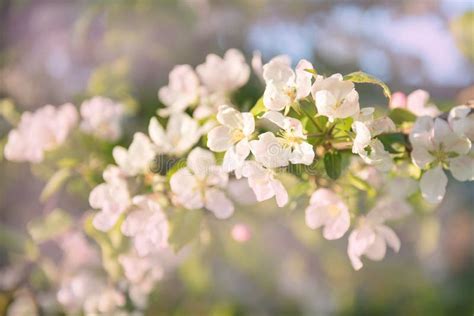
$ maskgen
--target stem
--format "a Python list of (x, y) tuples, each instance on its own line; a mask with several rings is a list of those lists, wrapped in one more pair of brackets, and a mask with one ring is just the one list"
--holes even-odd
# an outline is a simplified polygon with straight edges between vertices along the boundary
[(310, 119), (313, 124), (317, 129), (319, 132), (323, 133), (323, 129), (320, 127), (316, 121), (313, 116), (312, 116), (307, 112), (305, 111), (303, 107), (300, 107), (300, 110)]

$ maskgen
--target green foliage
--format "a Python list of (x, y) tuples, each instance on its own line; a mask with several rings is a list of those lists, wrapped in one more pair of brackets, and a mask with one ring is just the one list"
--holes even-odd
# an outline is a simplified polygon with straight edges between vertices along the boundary
[(390, 112), (388, 116), (390, 117), (395, 124), (400, 125), (404, 123), (408, 123), (413, 122), (416, 120), (416, 115), (415, 115), (410, 111), (404, 109), (398, 108), (396, 108), (391, 111)]
[(72, 174), (70, 169), (68, 168), (63, 168), (58, 170), (57, 170), (49, 180), (43, 189), (40, 196), (40, 201), (43, 202), (47, 201), (50, 197), (62, 188), (65, 183), (71, 175)]
[(0, 116), (4, 117), (4, 118), (7, 122), (13, 126), (15, 126), (19, 123), (20, 119), (20, 114), (18, 113), (12, 100), (8, 99), (0, 99)]
[(71, 227), (72, 223), (72, 219), (70, 215), (65, 211), (61, 209), (55, 209), (48, 214), (44, 217), (31, 221), (28, 225), (28, 231), (33, 240), (37, 243), (40, 243), (51, 239), (67, 231)]
[(200, 210), (188, 210), (180, 209), (170, 216), (169, 215), (169, 220), (171, 228), (170, 236), (168, 241), (171, 244), (175, 251), (179, 251), (180, 249), (198, 236), (200, 231), (201, 223), (203, 216), (203, 212)]
[(263, 97), (261, 98), (260, 98), (252, 108), (250, 111), (250, 113), (251, 113), (256, 117), (266, 112), (266, 108), (264, 105), (263, 101)]
[(324, 156), (324, 163), (326, 172), (329, 177), (334, 180), (338, 179), (340, 177), (342, 170), (342, 157), (340, 152), (338, 151), (328, 151)]
[(466, 12), (462, 15), (452, 21), (450, 27), (458, 46), (463, 53), (472, 61), (474, 61), (474, 10)]
[(357, 71), (346, 75), (345, 77), (344, 75), (344, 80), (349, 80), (355, 83), (367, 83), (379, 85), (383, 90), (384, 95), (389, 99), (391, 98), (391, 92), (388, 86), (382, 81), (374, 76), (373, 76), (361, 71)]
[(377, 137), (383, 144), (385, 149), (389, 152), (393, 154), (395, 154), (403, 152), (408, 145), (407, 139), (405, 135), (401, 133), (391, 133), (389, 134), (382, 134)]

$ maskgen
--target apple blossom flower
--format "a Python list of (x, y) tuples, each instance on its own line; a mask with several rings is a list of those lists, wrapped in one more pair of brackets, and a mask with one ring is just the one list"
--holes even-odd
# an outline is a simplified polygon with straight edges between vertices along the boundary
[(381, 141), (372, 137), (377, 135), (380, 130), (370, 130), (370, 123), (369, 125), (359, 121), (355, 121), (352, 125), (352, 129), (357, 134), (353, 141), (352, 152), (359, 155), (367, 164), (372, 165), (382, 171), (389, 171), (393, 166), (393, 161), (389, 153), (385, 150)]
[(190, 65), (176, 65), (169, 74), (169, 81), (168, 86), (162, 87), (158, 92), (158, 97), (166, 106), (166, 108), (159, 111), (160, 115), (166, 116), (175, 113), (181, 113), (189, 106), (193, 104), (197, 101), (199, 92), (199, 79)]
[(124, 271), (124, 275), (128, 282), (128, 293), (134, 304), (140, 308), (145, 308), (149, 294), (155, 286), (157, 281), (161, 280), (164, 275), (164, 269), (160, 261), (156, 260), (157, 256), (155, 253), (151, 255), (144, 256), (140, 256), (134, 253), (126, 253), (119, 256), (118, 260)]
[(251, 151), (255, 157), (255, 160), (260, 163), (265, 167), (271, 169), (281, 167), (288, 166), (291, 153), (291, 149), (283, 143), (282, 139), (277, 138), (272, 132), (266, 132), (258, 136), (258, 140), (253, 140), (249, 142)]
[(384, 219), (379, 216), (375, 213), (369, 212), (368, 216), (361, 216), (358, 220), (357, 228), (353, 230), (349, 236), (348, 250), (347, 251), (352, 265), (355, 270), (360, 270), (363, 265), (360, 257), (363, 255), (374, 261), (382, 260), (385, 256), (387, 245), (397, 252), (400, 250), (400, 240), (392, 229), (383, 224)]
[(211, 92), (205, 87), (200, 87), (199, 99), (198, 104), (195, 109), (193, 113), (193, 118), (200, 120), (207, 118), (213, 115), (217, 112), (219, 107), (224, 104), (229, 104), (230, 100), (228, 96), (221, 92)]
[(314, 230), (324, 225), (323, 234), (324, 238), (331, 240), (341, 238), (349, 228), (350, 224), (350, 216), (348, 208), (341, 198), (332, 191), (324, 188), (322, 188), (317, 190), (312, 194), (309, 205), (306, 209), (305, 214), (306, 225)]
[(250, 67), (246, 64), (245, 59), (241, 52), (236, 49), (229, 49), (222, 58), (214, 54), (209, 54), (206, 58), (205, 63), (197, 66), (196, 71), (205, 87), (211, 92), (220, 92), (226, 94), (232, 92), (246, 84), (249, 78), (250, 72)]
[(83, 131), (93, 134), (99, 138), (112, 141), (115, 141), (120, 138), (122, 132), (121, 127), (121, 123), (124, 113), (124, 109), (122, 104), (116, 103), (112, 100), (101, 96), (84, 101), (81, 106), (80, 112), (83, 119), (81, 123), (81, 127)]
[(283, 145), (291, 149), (289, 156), (289, 161), (294, 164), (302, 164), (309, 165), (313, 162), (315, 154), (312, 145), (306, 142), (307, 137), (304, 133), (302, 123), (297, 119), (285, 116), (279, 112), (273, 111), (268, 111), (262, 117), (269, 120), (281, 128), (278, 139), (280, 139)]
[[(253, 54), (251, 62), (252, 69), (258, 78), (262, 81), (264, 80), (263, 77), (263, 65), (262, 56), (261, 52), (257, 50), (253, 52)], [(275, 60), (279, 60), (289, 65), (291, 64), (291, 58), (287, 55), (282, 54), (274, 57), (269, 61)]]
[(236, 177), (240, 179), (242, 165), (250, 153), (250, 148), (249, 141), (255, 129), (255, 124), (253, 115), (248, 112), (242, 113), (226, 105), (221, 105), (216, 118), (221, 125), (213, 128), (208, 135), (208, 144), (209, 149), (215, 152), (225, 152), (223, 163), (223, 169), (227, 172), (235, 171)]
[(62, 280), (60, 287), (57, 293), (57, 298), (60, 304), (68, 311), (72, 313), (78, 313), (82, 308), (86, 315), (109, 314), (113, 314), (119, 310), (125, 303), (125, 297), (119, 291), (107, 284), (107, 281), (102, 277), (91, 271), (81, 271), (81, 272), (69, 278)]
[(76, 125), (78, 118), (77, 110), (72, 104), (68, 103), (56, 108), (51, 105), (47, 105), (33, 112), (24, 112), (17, 127), (9, 132), (8, 139), (4, 149), (5, 158), (11, 161), (21, 162), (26, 161), (33, 163), (38, 163), (43, 161), (45, 152), (51, 150), (64, 143), (72, 128)]
[(123, 172), (130, 176), (134, 176), (145, 172), (148, 168), (150, 163), (156, 155), (154, 146), (146, 135), (142, 133), (138, 132), (134, 134), (133, 140), (128, 149), (118, 146), (114, 148), (112, 153), (115, 160), (117, 164)]
[(453, 131), (459, 135), (468, 137), (472, 141), (474, 141), (474, 113), (471, 107), (467, 105), (460, 105), (451, 109), (448, 117), (448, 121)]
[(150, 197), (144, 196), (135, 196), (132, 200), (133, 207), (131, 212), (128, 214), (121, 227), (122, 233), (126, 236), (133, 237), (134, 246), (139, 256), (145, 256), (150, 253), (155, 249), (166, 247), (169, 246), (167, 242), (169, 233), (169, 227), (167, 219), (159, 204)]
[(391, 109), (398, 108), (406, 109), (408, 110), (417, 116), (428, 116), (435, 117), (441, 114), (436, 105), (429, 103), (429, 99), (430, 97), (428, 92), (420, 89), (415, 91), (414, 91), (407, 96), (401, 92), (397, 92), (393, 94), (389, 106)]
[(250, 186), (255, 194), (257, 201), (263, 201), (275, 197), (278, 206), (281, 207), (285, 206), (288, 202), (288, 194), (282, 183), (275, 177), (275, 173), (272, 169), (266, 168), (256, 161), (246, 161), (242, 170), (243, 176), (247, 178), (249, 186)]
[(467, 137), (456, 134), (451, 128), (447, 122), (439, 118), (434, 119), (428, 116), (418, 117), (409, 136), (413, 149), (411, 153), (411, 157), (414, 164), (420, 168), (426, 170), (423, 174), (420, 181), (420, 187), (423, 197), (429, 202), (435, 204), (441, 202), (445, 194), (446, 187), (448, 180), (442, 168), (450, 170), (452, 174), (457, 180), (462, 181), (472, 180), (474, 177), (474, 160), (468, 154), (471, 148), (471, 142)]
[(295, 71), (292, 70), (288, 61), (283, 58), (272, 59), (272, 60), (263, 66), (263, 76), (266, 86), (263, 97), (263, 103), (268, 110), (279, 111), (299, 100), (309, 95), (311, 90), (311, 82), (313, 75), (305, 70), (314, 68), (309, 61), (302, 59), (297, 65)]
[(102, 210), (94, 216), (93, 223), (94, 227), (102, 231), (108, 231), (114, 226), (119, 217), (131, 204), (130, 197), (124, 173), (117, 166), (108, 166), (104, 171), (103, 176), (105, 183), (100, 184), (92, 190), (89, 196), (89, 204), (93, 208)]
[(353, 81), (344, 80), (341, 74), (333, 74), (332, 76), (325, 78), (318, 76), (311, 89), (312, 95), (316, 103), (316, 107), (318, 111), (318, 114), (328, 117), (329, 121), (333, 121), (337, 118), (347, 118), (359, 113), (359, 97), (358, 92), (355, 90)]
[(200, 129), (199, 124), (186, 113), (177, 113), (171, 115), (167, 123), (166, 132), (159, 123), (156, 117), (153, 117), (150, 121), (148, 131), (151, 139), (156, 147), (156, 152), (162, 154), (167, 154), (177, 156), (183, 155), (186, 152), (197, 143), (202, 134), (202, 130)]
[(234, 211), (234, 207), (232, 203), (226, 196), (223, 190), (227, 184), (228, 180), (228, 174), (223, 171), (221, 167), (216, 165), (215, 158), (211, 152), (200, 148), (195, 148), (189, 154), (187, 160), (187, 167), (181, 169), (172, 175), (170, 182), (171, 189), (175, 196), (177, 202), (189, 210), (196, 209), (205, 208), (213, 212), (216, 217), (220, 219), (224, 219), (230, 217)]

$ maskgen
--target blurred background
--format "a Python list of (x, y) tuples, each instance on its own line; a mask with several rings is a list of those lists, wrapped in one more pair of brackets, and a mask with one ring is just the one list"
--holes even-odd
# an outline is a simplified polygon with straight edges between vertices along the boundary
[[(123, 100), (139, 114), (129, 130), (146, 130), (146, 120), (158, 109), (157, 89), (167, 83), (169, 71), (175, 64), (201, 64), (208, 53), (223, 54), (229, 47), (243, 50), (249, 63), (254, 51), (260, 51), (265, 62), (277, 54), (288, 54), (294, 62), (301, 58), (309, 59), (321, 73), (364, 71), (381, 78), (395, 91), (410, 92), (419, 88), (429, 91), (435, 103), (442, 107), (460, 104), (474, 98), (474, 0), (362, 0), (358, 1), (304, 0), (299, 1), (267, 0), (96, 0), (92, 1), (40, 0), (0, 0), (0, 98), (11, 98), (20, 110), (31, 110), (46, 104), (57, 105), (92, 95), (103, 95)], [(148, 313), (154, 315), (240, 315), (474, 315), (474, 185), (450, 181), (447, 195), (442, 204), (433, 212), (419, 212), (394, 226), (403, 241), (399, 255), (389, 254), (382, 263), (368, 262), (360, 273), (353, 271), (346, 254), (346, 240), (331, 242), (323, 241), (319, 233), (304, 228), (302, 210), (284, 212), (272, 209), (273, 204), (263, 205), (253, 221), (236, 216), (233, 223), (246, 220), (251, 229), (251, 241), (237, 244), (228, 234), (220, 237), (227, 246), (217, 243), (196, 253), (173, 275), (165, 279), (153, 294)], [(0, 226), (22, 231), (28, 221), (59, 205), (78, 215), (88, 208), (83, 199), (60, 195), (43, 206), (38, 201), (43, 182), (34, 179), (26, 164), (0, 163)], [(374, 96), (372, 88), (361, 89), (365, 107), (382, 102), (383, 96)], [(4, 138), (10, 127), (0, 120), (0, 137)], [(248, 93), (256, 97), (264, 88), (256, 84)], [(5, 255), (0, 249), (0, 264), (5, 264)]]

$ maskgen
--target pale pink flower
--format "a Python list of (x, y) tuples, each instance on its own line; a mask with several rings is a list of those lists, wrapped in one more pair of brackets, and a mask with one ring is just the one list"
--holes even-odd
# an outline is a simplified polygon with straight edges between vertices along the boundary
[(89, 196), (89, 203), (93, 208), (102, 210), (94, 216), (93, 224), (98, 230), (106, 231), (110, 230), (115, 224), (121, 214), (130, 206), (131, 202), (126, 180), (122, 171), (117, 166), (108, 166), (104, 172), (103, 176), (105, 183), (100, 184), (92, 190)]
[(309, 95), (311, 90), (311, 82), (313, 75), (305, 70), (314, 68), (308, 60), (301, 60), (296, 67), (295, 72), (290, 66), (289, 61), (282, 58), (275, 58), (263, 66), (263, 75), (266, 85), (263, 97), (263, 101), (266, 108), (273, 111), (279, 111), (299, 100)]
[(272, 169), (266, 168), (256, 161), (246, 161), (243, 168), (242, 173), (244, 177), (248, 178), (248, 183), (255, 194), (257, 201), (263, 201), (275, 197), (278, 206), (281, 207), (285, 206), (288, 202), (288, 194), (282, 183), (276, 178), (276, 174)]
[(315, 191), (311, 196), (310, 203), (305, 212), (306, 224), (309, 228), (316, 229), (323, 226), (323, 237), (329, 240), (338, 239), (342, 237), (349, 228), (350, 224), (350, 216), (348, 208), (341, 198), (332, 191), (324, 188), (322, 188)]
[(127, 236), (132, 237), (135, 248), (139, 256), (145, 256), (154, 250), (168, 246), (169, 227), (167, 219), (159, 204), (150, 197), (144, 196), (135, 196), (132, 200), (133, 206), (130, 213), (128, 214), (121, 227), (122, 233)]
[(359, 113), (359, 96), (357, 91), (355, 90), (353, 81), (344, 80), (341, 74), (333, 74), (332, 76), (325, 78), (318, 76), (311, 89), (312, 95), (316, 103), (316, 107), (319, 115), (327, 116), (330, 122), (337, 118), (347, 118)]
[(101, 96), (84, 101), (81, 106), (80, 112), (83, 119), (81, 123), (81, 128), (87, 133), (93, 134), (99, 138), (112, 141), (119, 139), (122, 133), (121, 123), (124, 113), (124, 109), (122, 104), (114, 102), (113, 100)]
[(441, 114), (436, 105), (428, 102), (430, 97), (428, 92), (420, 89), (415, 91), (414, 91), (407, 96), (401, 92), (397, 92), (392, 95), (392, 98), (389, 106), (393, 109), (396, 108), (401, 108), (406, 109), (410, 111), (417, 116), (428, 116), (435, 117)]
[(156, 156), (155, 147), (147, 136), (142, 133), (138, 132), (134, 134), (133, 140), (128, 149), (118, 146), (114, 147), (112, 154), (117, 164), (124, 173), (130, 176), (134, 176), (148, 171), (150, 163), (154, 158)]
[(169, 81), (168, 86), (160, 88), (158, 95), (159, 99), (166, 105), (166, 108), (160, 110), (160, 115), (166, 116), (175, 113), (181, 113), (189, 106), (193, 104), (197, 101), (199, 92), (199, 79), (190, 65), (176, 65), (169, 74)]
[(441, 202), (445, 194), (448, 179), (443, 170), (443, 168), (450, 170), (454, 178), (460, 181), (469, 181), (474, 179), (474, 158), (469, 153), (471, 149), (471, 142), (467, 137), (461, 136), (454, 132), (446, 121), (438, 118), (434, 119), (428, 116), (418, 117), (409, 136), (413, 149), (411, 153), (411, 157), (414, 164), (422, 169), (426, 169), (420, 181), (420, 187), (423, 197), (429, 202), (435, 204)]
[(222, 167), (216, 165), (216, 162), (212, 152), (199, 148), (195, 148), (189, 154), (187, 160), (187, 167), (181, 169), (174, 173), (170, 180), (171, 189), (175, 196), (176, 202), (191, 210), (196, 209), (205, 208), (213, 212), (216, 217), (220, 219), (224, 219), (230, 217), (234, 211), (234, 205), (227, 197), (223, 191), (227, 184), (228, 180), (228, 174), (222, 170)]
[(19, 125), (14, 130), (10, 131), (6, 145), (4, 150), (5, 158), (9, 160), (18, 162), (27, 161), (34, 163), (40, 163), (44, 158), (45, 152), (51, 150), (64, 143), (72, 128), (76, 126), (78, 118), (77, 111), (73, 105), (68, 103), (56, 108), (51, 105), (47, 105), (32, 113), (28, 112), (23, 113)]
[(206, 58), (205, 63), (197, 66), (196, 71), (205, 87), (211, 92), (220, 92), (226, 94), (232, 92), (246, 84), (250, 74), (250, 67), (246, 64), (245, 59), (241, 52), (235, 49), (229, 49), (225, 54), (223, 58), (214, 54), (209, 54)]

